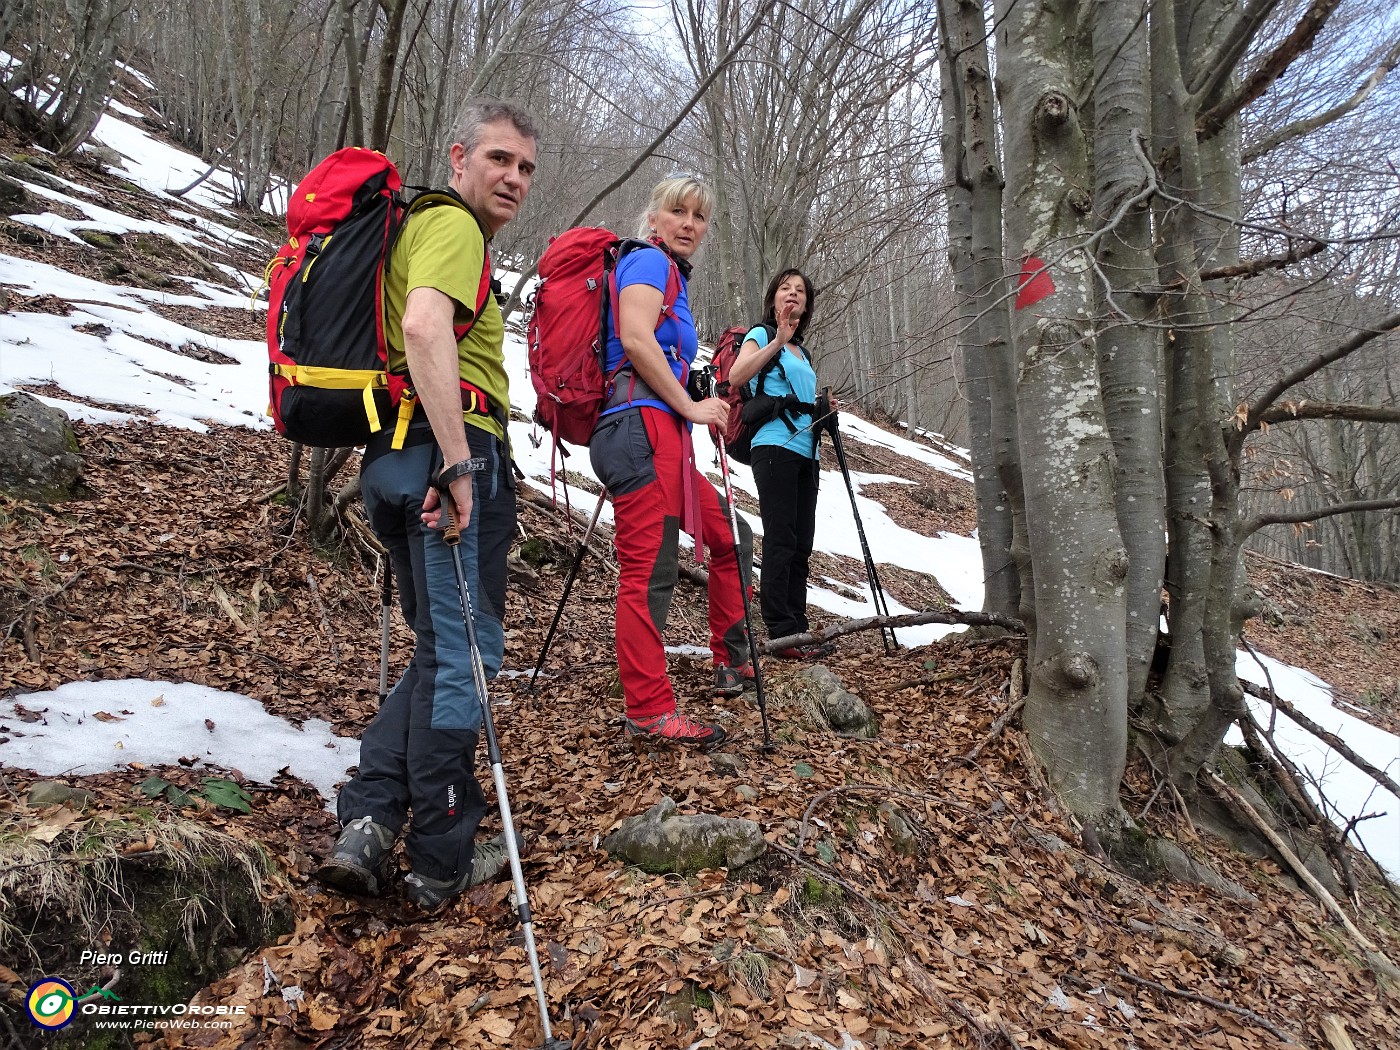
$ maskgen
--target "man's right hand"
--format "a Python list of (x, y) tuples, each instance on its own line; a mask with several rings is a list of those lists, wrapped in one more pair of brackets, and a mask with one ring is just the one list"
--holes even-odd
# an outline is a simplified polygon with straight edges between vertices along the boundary
[[(453, 497), (453, 503), (459, 530), (464, 529), (469, 521), (472, 508), (472, 477), (468, 475), (454, 480), (449, 489)], [(425, 496), (421, 519), (427, 527), (440, 531), (446, 529), (448, 521), (443, 509), (439, 491), (435, 486), (430, 486)]]

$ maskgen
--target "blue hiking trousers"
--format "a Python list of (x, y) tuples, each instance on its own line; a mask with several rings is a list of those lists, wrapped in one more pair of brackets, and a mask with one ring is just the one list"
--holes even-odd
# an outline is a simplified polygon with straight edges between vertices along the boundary
[[(472, 863), (474, 836), (487, 807), (473, 767), (482, 718), (451, 550), (440, 534), (420, 521), (424, 497), (443, 460), (429, 428), (415, 426), (402, 450), (389, 450), (390, 435), (378, 436), (366, 449), (360, 480), (368, 522), (390, 553), (404, 617), (417, 639), (409, 666), (362, 737), (358, 775), (341, 789), (337, 812), (342, 825), (365, 815), (396, 832), (412, 817), (405, 845), (414, 873), (434, 879), (452, 879)], [(473, 475), (473, 509), (459, 545), (472, 602), (475, 631), (487, 680), (495, 677), (503, 662), (507, 557), (516, 529), (515, 493), (504, 443), (479, 428), (466, 426), (472, 456), (487, 459), (487, 467)]]

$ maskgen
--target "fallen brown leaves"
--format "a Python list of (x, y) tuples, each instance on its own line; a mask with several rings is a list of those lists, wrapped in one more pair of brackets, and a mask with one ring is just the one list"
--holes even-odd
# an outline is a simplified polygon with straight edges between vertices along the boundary
[[(793, 666), (767, 664), (775, 751), (761, 751), (758, 713), (747, 700), (710, 701), (708, 660), (673, 659), (672, 673), (687, 711), (721, 721), (733, 734), (728, 756), (635, 753), (623, 744), (610, 645), (614, 575), (594, 558), (588, 560), (535, 696), (519, 678), (493, 686), (515, 820), (530, 838), (525, 870), (555, 1032), (584, 1048), (813, 1046), (809, 1034), (841, 1047), (844, 1032), (866, 1047), (1276, 1047), (1282, 1032), (1314, 1045), (1324, 1023), (1342, 1026), (1357, 1046), (1386, 1046), (1400, 1027), (1400, 1008), (1349, 955), (1324, 912), (1271, 865), (1230, 854), (1164, 814), (1155, 827), (1253, 891), (1258, 902), (1227, 901), (1195, 886), (1159, 886), (1129, 893), (1055, 842), (1074, 840), (1023, 772), (1014, 723), (990, 739), (1019, 642), (963, 639), (886, 657), (874, 632), (845, 638), (829, 666), (883, 715), (880, 739), (854, 743), (813, 727), (782, 700)], [(80, 429), (93, 498), (53, 508), (6, 504), (0, 530), (0, 588), (14, 595), (5, 622), (31, 603), (32, 660), (16, 631), (1, 648), (0, 689), (45, 689), (75, 678), (136, 676), (193, 681), (246, 693), (288, 718), (324, 717), (353, 732), (376, 710), (377, 590), (359, 567), (327, 560), (286, 528), (287, 509), (254, 499), (277, 483), (286, 455), (275, 436), (220, 429), (203, 436), (143, 426)], [(206, 1003), (245, 1006), (253, 1020), (236, 1030), (167, 1032), (161, 1045), (237, 1047), (538, 1047), (542, 1034), (508, 882), (480, 887), (430, 921), (394, 895), (370, 902), (328, 894), (308, 877), (335, 824), (314, 792), (288, 781), (254, 794), (252, 816), (208, 815), (264, 843), (291, 880), (297, 929), (200, 993)], [(681, 880), (625, 869), (596, 847), (599, 837), (668, 794), (685, 810), (758, 820), (774, 849), (753, 870)], [(507, 667), (531, 668), (562, 585), (565, 563), (510, 596)], [(684, 582), (678, 589), (671, 639), (695, 643), (704, 636), (703, 593)], [(1241, 952), (1197, 953), (1189, 941), (1157, 934), (1164, 907)], [(1396, 904), (1371, 896), (1356, 921), (1396, 955)], [(134, 791), (144, 772), (89, 777), (114, 792)], [(544, 511), (521, 506), (526, 532), (558, 531)], [(410, 638), (395, 615), (392, 665), (402, 668)]]

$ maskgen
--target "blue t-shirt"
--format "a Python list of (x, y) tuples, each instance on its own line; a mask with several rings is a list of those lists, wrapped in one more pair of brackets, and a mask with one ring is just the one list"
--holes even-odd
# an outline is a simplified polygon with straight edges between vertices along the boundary
[[(668, 313), (655, 334), (677, 380), (684, 385), (690, 366), (698, 352), (698, 338), (689, 305), (685, 277), (680, 275), (678, 295), (672, 311)], [(619, 297), (624, 289), (633, 285), (644, 284), (665, 293), (671, 261), (661, 249), (650, 246), (631, 250), (619, 262), (615, 272)], [(617, 330), (617, 318), (609, 313), (609, 335), (605, 357), (606, 372), (610, 375), (626, 358)], [(657, 399), (640, 399), (606, 410), (603, 415), (642, 405), (657, 407), (674, 414), (668, 405)], [(617, 380), (622, 386), (629, 382), (629, 377), (625, 375)]]
[[(793, 349), (793, 344), (788, 343), (775, 359), (781, 362), (781, 369), (774, 365), (765, 377), (762, 392), (782, 399), (791, 391), (802, 403), (815, 403), (817, 388), (816, 372), (802, 351)], [(795, 413), (790, 415), (777, 417), (760, 426), (752, 438), (752, 446), (779, 446), (808, 458), (817, 458), (817, 434), (813, 427), (814, 417), (809, 413)], [(768, 330), (760, 325), (753, 328), (745, 336), (744, 342), (752, 340), (761, 348), (771, 341)], [(757, 374), (747, 384), (750, 396), (757, 394)], [(789, 429), (783, 418), (788, 419), (796, 429), (796, 433)]]

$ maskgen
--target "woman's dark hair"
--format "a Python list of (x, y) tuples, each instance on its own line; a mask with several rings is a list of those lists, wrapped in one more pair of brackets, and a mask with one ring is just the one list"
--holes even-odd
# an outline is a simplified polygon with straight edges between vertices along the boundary
[(765, 294), (762, 324), (776, 329), (777, 323), (774, 299), (781, 284), (789, 277), (794, 275), (802, 279), (807, 295), (806, 306), (793, 335), (793, 341), (800, 344), (804, 333), (812, 314), (817, 297), (817, 289), (808, 276), (797, 268), (788, 268), (777, 274), (770, 283)]

